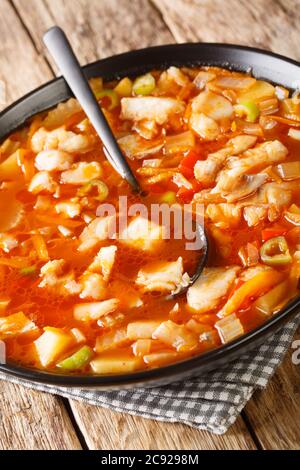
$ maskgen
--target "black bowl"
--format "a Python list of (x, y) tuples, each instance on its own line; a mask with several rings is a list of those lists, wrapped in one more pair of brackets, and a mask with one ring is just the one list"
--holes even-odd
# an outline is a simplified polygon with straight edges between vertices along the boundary
[[(107, 80), (140, 74), (152, 69), (162, 69), (171, 65), (184, 66), (213, 65), (240, 71), (251, 72), (256, 78), (265, 79), (271, 82), (282, 85), (292, 90), (299, 86), (300, 74), (300, 63), (282, 56), (258, 49), (232, 45), (202, 43), (159, 46), (130, 52), (114, 56), (85, 66), (84, 70), (88, 78), (100, 76)], [(26, 368), (10, 363), (0, 366), (0, 371), (23, 380), (56, 386), (90, 388), (102, 390), (131, 388), (140, 386), (147, 387), (159, 386), (193, 376), (198, 376), (202, 373), (215, 369), (238, 357), (242, 354), (256, 348), (279, 329), (282, 325), (298, 313), (300, 305), (300, 299), (298, 296), (283, 309), (259, 327), (238, 339), (217, 349), (193, 358), (168, 366), (145, 371), (119, 375), (93, 376), (63, 375)], [(72, 94), (63, 78), (58, 78), (30, 93), (0, 113), (0, 140), (25, 123), (27, 119), (37, 113), (45, 110), (69, 98)]]

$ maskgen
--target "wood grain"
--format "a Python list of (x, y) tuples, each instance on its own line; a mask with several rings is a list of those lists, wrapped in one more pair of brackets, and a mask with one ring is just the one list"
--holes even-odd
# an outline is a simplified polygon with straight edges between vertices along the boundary
[[(14, 4), (31, 34), (38, 50), (45, 53), (41, 40), (43, 33), (50, 27), (57, 24), (65, 30), (79, 59), (82, 64), (125, 51), (160, 44), (174, 42), (174, 38), (165, 26), (160, 16), (147, 0), (63, 0), (26, 0), (13, 0)], [(50, 58), (51, 65), (56, 69)], [(27, 8), (29, 3), (32, 8)]]
[(72, 400), (70, 403), (76, 420), (90, 449), (99, 450), (106, 450), (110, 449), (119, 450), (137, 449), (144, 450), (226, 450), (230, 449), (251, 450), (256, 449), (255, 445), (241, 417), (239, 418), (234, 426), (223, 436), (216, 436), (207, 432), (197, 430), (181, 424), (173, 424), (150, 420), (122, 413), (118, 413), (105, 409), (76, 402)]
[[(266, 389), (255, 394), (253, 399), (248, 404), (246, 408), (246, 413), (253, 429), (263, 448), (267, 449), (296, 450), (300, 450), (300, 365), (293, 365), (292, 360), (292, 356), (293, 350), (291, 350), (280, 367), (278, 371)], [(295, 339), (300, 339), (300, 329)]]
[(300, 59), (299, 37), (300, 7), (299, 0), (213, 0), (152, 0), (152, 2), (162, 14), (165, 21), (178, 42), (194, 41), (221, 42), (249, 45), (270, 49), (280, 53)]
[(1, 62), (0, 71), (0, 80), (5, 84), (6, 94), (5, 102), (0, 103), (0, 106), (3, 107), (51, 78), (51, 73), (43, 58), (35, 49), (13, 8), (7, 0), (1, 0), (0, 29), (0, 58)]
[(0, 395), (1, 399), (0, 416), (0, 425), (1, 429), (0, 438), (0, 449), (11, 450), (80, 450), (81, 446), (66, 410), (61, 400), (52, 396), (0, 381)]

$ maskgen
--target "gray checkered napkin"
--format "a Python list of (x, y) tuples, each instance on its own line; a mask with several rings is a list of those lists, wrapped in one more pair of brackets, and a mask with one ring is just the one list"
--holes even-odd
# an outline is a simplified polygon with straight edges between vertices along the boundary
[(300, 323), (300, 313), (295, 319), (287, 324), (264, 344), (250, 353), (244, 355), (237, 360), (218, 370), (201, 376), (200, 378), (182, 382), (178, 382), (162, 387), (147, 389), (140, 388), (132, 391), (125, 391), (102, 392), (63, 388), (33, 384), (21, 381), (1, 373), (0, 378), (44, 392), (55, 394), (111, 409), (120, 412), (125, 412), (151, 419), (170, 422), (180, 422), (199, 429), (207, 430), (216, 434), (224, 434), (234, 422), (256, 389), (265, 387), (277, 368), (291, 344), (295, 332)]

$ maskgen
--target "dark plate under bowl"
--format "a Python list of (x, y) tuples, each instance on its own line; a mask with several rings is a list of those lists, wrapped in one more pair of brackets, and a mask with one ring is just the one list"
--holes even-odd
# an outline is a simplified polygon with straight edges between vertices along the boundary
[[(252, 73), (254, 77), (279, 84), (292, 90), (299, 86), (300, 80), (300, 63), (282, 56), (258, 49), (232, 45), (201, 43), (203, 44), (187, 44), (160, 46), (130, 52), (114, 56), (85, 66), (84, 70), (88, 78), (100, 76), (107, 80), (140, 74), (152, 69), (162, 69), (171, 65), (184, 66), (211, 65)], [(246, 352), (257, 347), (287, 321), (300, 311), (300, 297), (297, 297), (284, 308), (258, 328), (230, 343), (202, 355), (168, 366), (150, 370), (120, 375), (92, 376), (83, 375), (64, 375), (25, 368), (11, 363), (0, 366), (0, 370), (12, 376), (28, 381), (56, 386), (91, 388), (102, 390), (131, 388), (140, 386), (147, 387), (159, 386), (193, 376), (197, 376), (225, 364)], [(28, 118), (57, 104), (73, 96), (63, 78), (58, 78), (39, 88), (24, 97), (0, 113), (0, 136), (1, 140), (17, 128), (23, 125)]]

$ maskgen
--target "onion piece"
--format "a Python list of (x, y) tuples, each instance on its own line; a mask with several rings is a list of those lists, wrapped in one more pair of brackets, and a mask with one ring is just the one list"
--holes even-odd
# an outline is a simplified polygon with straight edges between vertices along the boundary
[(291, 180), (298, 179), (300, 178), (300, 164), (299, 160), (294, 162), (287, 162), (280, 164), (275, 167), (275, 170), (281, 178), (285, 181)]
[(191, 131), (187, 131), (182, 133), (171, 136), (167, 136), (165, 139), (165, 144), (164, 148), (167, 155), (169, 155), (180, 152), (184, 152), (188, 150), (194, 146), (195, 144), (195, 139), (194, 135)]
[(288, 136), (295, 140), (300, 141), (300, 130), (298, 129), (296, 129), (290, 128), (288, 132)]
[(217, 78), (214, 82), (215, 85), (221, 88), (237, 90), (246, 90), (251, 87), (256, 83), (256, 79), (251, 77), (242, 77), (226, 76), (222, 76), (224, 77)]

